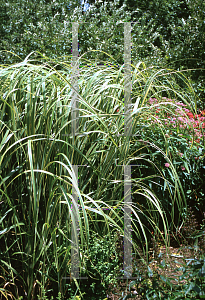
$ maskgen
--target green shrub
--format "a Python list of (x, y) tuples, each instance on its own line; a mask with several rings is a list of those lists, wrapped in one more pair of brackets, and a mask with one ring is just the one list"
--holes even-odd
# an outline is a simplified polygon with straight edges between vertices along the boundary
[(86, 292), (86, 293), (83, 299), (88, 299), (93, 300), (97, 299), (102, 300), (106, 297), (106, 292), (110, 285), (117, 286), (118, 281), (117, 277), (120, 277), (120, 258), (118, 253), (116, 249), (116, 245), (117, 237), (116, 235), (108, 235), (101, 237), (96, 233), (93, 233), (90, 238), (89, 243), (89, 251), (85, 255), (85, 272), (80, 275), (83, 276), (89, 276), (89, 280), (82, 280), (80, 287), (82, 293)]

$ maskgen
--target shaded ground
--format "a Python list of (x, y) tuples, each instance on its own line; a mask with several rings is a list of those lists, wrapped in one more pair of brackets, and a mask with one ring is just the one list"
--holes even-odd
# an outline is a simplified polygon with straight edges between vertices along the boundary
[[(176, 271), (176, 269), (180, 267), (184, 260), (184, 259), (197, 258), (197, 254), (194, 250), (187, 247), (177, 248), (169, 247), (166, 253), (166, 248), (161, 247), (156, 255), (150, 255), (150, 262), (149, 266), (153, 272), (168, 278), (174, 278), (179, 276), (182, 275), (182, 271)], [(107, 291), (107, 299), (118, 300), (122, 296), (122, 292), (124, 292), (124, 297), (126, 294), (126, 286), (128, 292), (129, 283), (133, 280), (128, 280), (128, 286), (126, 280), (119, 281), (119, 287), (115, 288), (111, 286), (109, 291)], [(141, 268), (145, 270), (145, 267), (136, 260), (133, 257), (133, 265), (137, 265), (139, 269)], [(136, 295), (134, 299), (140, 299), (142, 298), (137, 292), (137, 290), (134, 286), (131, 293)], [(163, 260), (165, 261), (167, 268), (161, 270), (158, 266)], [(175, 284), (186, 283), (182, 280), (177, 282), (177, 281), (173, 279), (170, 283)], [(154, 258), (158, 256), (161, 252), (160, 258)], [(133, 299), (132, 297), (127, 299)]]

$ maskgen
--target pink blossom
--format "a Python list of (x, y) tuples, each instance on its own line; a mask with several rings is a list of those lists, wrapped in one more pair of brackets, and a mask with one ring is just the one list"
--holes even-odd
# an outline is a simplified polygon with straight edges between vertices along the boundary
[(169, 167), (171, 165), (169, 163), (165, 163), (165, 167)]
[(191, 111), (189, 109), (185, 108), (184, 111), (189, 113)]
[(185, 167), (183, 166), (181, 166), (182, 171), (186, 170), (185, 169)]
[(185, 115), (183, 111), (179, 110), (178, 109), (179, 115), (180, 113), (183, 117)]
[(182, 106), (186, 106), (184, 103), (178, 102), (175, 104)]
[(199, 132), (197, 132), (195, 131), (196, 136), (201, 137), (202, 137), (202, 134)]

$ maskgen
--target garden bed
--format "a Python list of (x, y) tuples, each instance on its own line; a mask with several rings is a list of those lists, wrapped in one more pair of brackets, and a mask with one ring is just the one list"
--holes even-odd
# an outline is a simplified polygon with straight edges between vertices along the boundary
[[(174, 286), (185, 285), (188, 281), (184, 279), (180, 280), (180, 277), (183, 277), (183, 269), (181, 268), (187, 261), (187, 266), (191, 259), (199, 259), (199, 251), (195, 251), (193, 247), (179, 247), (181, 248), (167, 247), (167, 251), (165, 247), (160, 247), (159, 252), (157, 255), (158, 257), (156, 258), (152, 256), (150, 258), (149, 268), (152, 270), (153, 274), (149, 279), (145, 279), (148, 286), (152, 285), (152, 279), (156, 280), (156, 276), (160, 281), (160, 275), (165, 278), (169, 278), (172, 285)], [(134, 280), (128, 280), (128, 284), (125, 279), (119, 282), (119, 286), (114, 288), (115, 287), (110, 287), (110, 291), (108, 291), (107, 295), (107, 299), (117, 300), (122, 299), (122, 292), (124, 297), (126, 294), (126, 289), (129, 293), (129, 285)], [(131, 289), (131, 293), (135, 299), (147, 299), (138, 293), (136, 286), (134, 285)], [(141, 268), (145, 270), (144, 266), (139, 264), (139, 261), (133, 259), (133, 264), (138, 265), (139, 269)], [(163, 260), (167, 267), (161, 268)], [(192, 278), (192, 274), (190, 274), (189, 282)], [(163, 289), (163, 282), (161, 279), (161, 286)], [(125, 298), (128, 300), (133, 298), (129, 298)], [(164, 286), (165, 290), (167, 288)], [(177, 277), (179, 280), (177, 281)]]

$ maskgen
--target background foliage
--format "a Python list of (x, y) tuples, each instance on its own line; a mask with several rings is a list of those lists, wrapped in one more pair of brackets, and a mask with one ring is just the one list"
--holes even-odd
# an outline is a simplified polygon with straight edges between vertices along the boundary
[[(193, 82), (194, 88), (198, 98), (204, 101), (205, 95), (204, 71), (205, 51), (205, 2), (201, 0), (189, 0), (127, 1), (118, 0), (112, 1), (88, 1), (90, 5), (86, 13), (79, 1), (49, 1), (43, 0), (39, 2), (23, 0), (7, 1), (1, 0), (0, 25), (1, 40), (0, 45), (0, 50), (9, 50), (23, 58), (32, 51), (37, 50), (51, 57), (71, 55), (71, 36), (72, 26), (70, 22), (76, 21), (83, 22), (79, 27), (79, 48), (81, 54), (90, 50), (102, 50), (113, 56), (119, 64), (123, 64), (123, 50), (124, 45), (123, 26), (122, 22), (132, 21), (132, 58), (134, 64), (140, 60), (157, 65), (166, 65), (177, 70), (188, 69), (198, 69), (187, 74)], [(0, 63), (7, 63), (17, 61), (17, 57), (0, 52)], [(106, 58), (101, 54), (94, 52), (89, 58)]]

